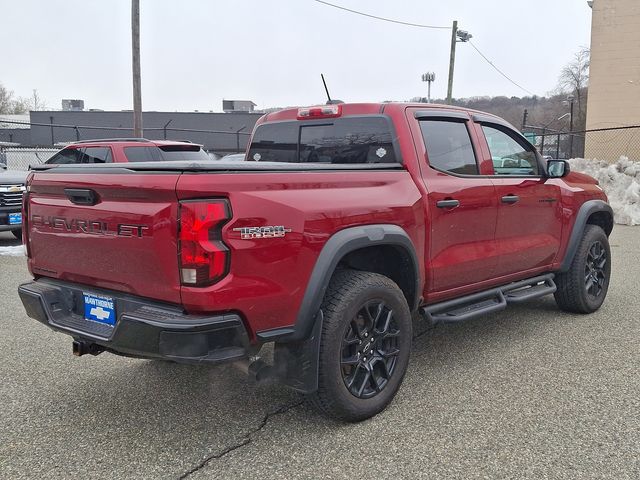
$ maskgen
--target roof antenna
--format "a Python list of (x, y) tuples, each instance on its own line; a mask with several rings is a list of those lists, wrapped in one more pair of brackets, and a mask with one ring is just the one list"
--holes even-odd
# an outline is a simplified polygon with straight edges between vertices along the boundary
[(335, 99), (336, 100), (331, 99), (329, 91), (323, 74), (321, 72), (321, 77), (326, 93), (328, 99), (326, 103), (327, 105), (340, 104), (344, 103), (343, 101)]

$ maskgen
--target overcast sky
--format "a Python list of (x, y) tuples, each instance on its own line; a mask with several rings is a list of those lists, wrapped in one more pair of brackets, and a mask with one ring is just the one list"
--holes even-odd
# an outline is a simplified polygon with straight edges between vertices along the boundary
[[(433, 71), (437, 76), (431, 95), (445, 97), (451, 30), (431, 30), (387, 23), (332, 8), (309, 0), (141, 0), (141, 43), (143, 110), (221, 111), (221, 99), (252, 99), (260, 108), (320, 103), (325, 100), (319, 73), (326, 75), (332, 96), (347, 101), (405, 100), (426, 94), (426, 85), (420, 79), (422, 72)], [(20, 96), (28, 96), (36, 88), (52, 109), (59, 109), (61, 98), (84, 98), (86, 108), (131, 109), (130, 0), (2, 0), (0, 83)], [(559, 71), (581, 46), (589, 46), (591, 14), (585, 0), (328, 0), (345, 7), (408, 22), (446, 26), (458, 19), (460, 28), (472, 32), (474, 44), (513, 80), (535, 94), (544, 95), (555, 87)], [(527, 95), (492, 69), (469, 44), (458, 44), (454, 96)]]

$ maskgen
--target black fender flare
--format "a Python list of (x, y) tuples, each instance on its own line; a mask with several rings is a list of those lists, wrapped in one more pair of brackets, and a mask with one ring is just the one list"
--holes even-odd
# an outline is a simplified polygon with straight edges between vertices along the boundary
[(413, 243), (405, 230), (396, 225), (388, 224), (375, 224), (351, 227), (341, 230), (332, 235), (322, 248), (308, 281), (306, 289), (296, 319), (295, 325), (261, 332), (257, 332), (257, 338), (262, 341), (294, 342), (306, 339), (310, 336), (326, 290), (340, 260), (349, 253), (362, 248), (379, 245), (391, 245), (404, 249), (408, 254), (413, 265), (414, 275), (414, 288), (415, 294), (409, 306), (411, 311), (417, 309), (421, 294), (421, 282), (418, 258)]
[(390, 245), (400, 247), (408, 253), (412, 261), (415, 274), (415, 297), (409, 306), (411, 312), (417, 308), (420, 295), (420, 271), (416, 253), (413, 243), (404, 229), (396, 225), (382, 224), (352, 227), (338, 231), (328, 240), (322, 249), (311, 274), (306, 289), (297, 317), (294, 332), (290, 340), (300, 340), (309, 336), (313, 328), (317, 313), (320, 309), (326, 290), (340, 260), (349, 253), (362, 248), (379, 245)]
[(604, 212), (609, 214), (613, 220), (613, 210), (609, 204), (602, 200), (589, 200), (582, 205), (577, 213), (571, 234), (569, 238), (565, 255), (559, 270), (561, 272), (565, 272), (569, 270), (575, 256), (579, 243), (583, 236), (589, 217), (593, 214), (599, 212)]
[(413, 243), (404, 229), (396, 225), (384, 224), (378, 224), (346, 228), (335, 233), (324, 245), (317, 259), (309, 279), (294, 326), (257, 333), (258, 339), (265, 342), (275, 340), (274, 367), (280, 380), (291, 388), (304, 393), (309, 393), (317, 390), (318, 361), (323, 314), (320, 308), (330, 281), (340, 261), (349, 253), (361, 248), (379, 245), (391, 245), (405, 250), (411, 259), (415, 276), (414, 295), (410, 307), (412, 311), (417, 309), (421, 296), (421, 280), (418, 259)]

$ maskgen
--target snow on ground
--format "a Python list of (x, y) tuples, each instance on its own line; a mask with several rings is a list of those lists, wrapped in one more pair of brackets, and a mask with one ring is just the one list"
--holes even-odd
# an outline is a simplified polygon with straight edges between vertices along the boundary
[(24, 256), (24, 248), (21, 244), (16, 246), (0, 246), (0, 256), (14, 256), (18, 257), (20, 256)]
[(611, 163), (599, 160), (575, 159), (570, 160), (571, 170), (587, 174), (597, 179), (607, 195), (613, 209), (616, 223), (627, 225), (640, 225), (640, 162), (631, 160), (622, 156), (617, 162)]

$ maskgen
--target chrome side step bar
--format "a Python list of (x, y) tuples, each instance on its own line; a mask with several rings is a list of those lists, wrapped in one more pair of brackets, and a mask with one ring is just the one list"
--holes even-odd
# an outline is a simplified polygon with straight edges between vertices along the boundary
[(421, 307), (419, 311), (432, 323), (447, 323), (462, 322), (481, 315), (492, 313), (505, 309), (509, 303), (518, 303), (538, 298), (554, 293), (557, 288), (553, 280), (555, 274), (547, 274), (516, 282), (459, 298)]

